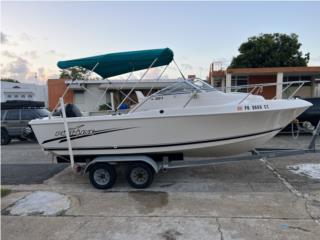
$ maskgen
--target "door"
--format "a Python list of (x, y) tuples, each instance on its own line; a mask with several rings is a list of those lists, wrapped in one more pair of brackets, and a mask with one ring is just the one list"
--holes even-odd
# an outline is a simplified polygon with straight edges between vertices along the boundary
[(4, 126), (5, 125), (10, 136), (19, 136), (22, 134), (22, 130), (20, 120), (20, 109), (11, 109), (7, 110), (7, 113), (3, 122)]
[(21, 112), (21, 127), (23, 128), (28, 127), (28, 124), (31, 120), (36, 118), (37, 117), (35, 113), (35, 110), (33, 109), (22, 109)]

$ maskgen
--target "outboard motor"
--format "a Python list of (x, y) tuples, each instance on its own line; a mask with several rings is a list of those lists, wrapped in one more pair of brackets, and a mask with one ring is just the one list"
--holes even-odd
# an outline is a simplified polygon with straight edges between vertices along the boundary
[[(66, 116), (67, 118), (80, 117), (82, 116), (82, 114), (77, 106), (73, 104), (66, 104), (65, 107)], [(55, 111), (52, 115), (55, 116), (60, 116), (62, 117), (61, 107)]]
[(67, 119), (68, 118), (77, 117), (81, 117), (82, 115), (82, 114), (77, 106), (73, 104), (66, 104), (65, 109)]

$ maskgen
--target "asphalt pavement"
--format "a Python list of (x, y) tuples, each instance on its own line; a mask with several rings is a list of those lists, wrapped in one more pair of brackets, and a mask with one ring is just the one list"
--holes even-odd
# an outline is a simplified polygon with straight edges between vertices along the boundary
[(64, 169), (69, 165), (67, 164), (5, 164), (1, 166), (1, 184), (4, 185), (27, 184), (39, 184), (50, 178)]
[(45, 154), (41, 149), (38, 143), (36, 142), (23, 141), (13, 140), (10, 144), (2, 146), (1, 147), (1, 164), (48, 164), (53, 162), (52, 156), (48, 154)]
[(41, 183), (50, 178), (64, 169), (69, 165), (67, 164), (55, 164), (53, 161), (52, 156), (44, 153), (41, 149), (38, 143), (34, 142), (23, 141), (13, 140), (9, 145), (1, 146), (1, 184), (4, 185), (11, 184), (9, 185), (22, 184), (37, 184)]

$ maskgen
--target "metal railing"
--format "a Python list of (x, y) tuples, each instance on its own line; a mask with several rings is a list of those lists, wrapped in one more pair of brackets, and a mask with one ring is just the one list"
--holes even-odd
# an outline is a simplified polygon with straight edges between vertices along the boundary
[[(294, 85), (298, 84), (298, 85), (294, 91), (286, 98), (290, 99), (293, 98), (298, 91), (304, 86), (304, 84), (309, 82), (311, 81), (289, 81), (291, 82), (271, 83), (253, 84), (237, 86), (226, 87), (220, 88), (215, 88), (218, 89), (218, 90), (226, 92), (227, 89), (233, 90), (237, 90), (233, 92), (237, 92), (242, 89), (251, 89), (248, 93), (244, 98), (240, 100), (239, 104), (241, 103), (251, 95), (257, 93), (261, 93), (263, 92), (263, 88), (268, 87), (282, 85), (284, 86), (285, 85), (286, 87), (282, 89), (282, 94), (287, 90)], [(271, 99), (276, 99), (276, 94), (275, 96)]]

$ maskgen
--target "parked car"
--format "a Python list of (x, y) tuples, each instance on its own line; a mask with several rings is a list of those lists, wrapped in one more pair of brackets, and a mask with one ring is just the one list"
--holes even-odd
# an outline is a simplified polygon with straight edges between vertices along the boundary
[(318, 122), (320, 119), (320, 98), (304, 98), (304, 100), (308, 101), (313, 104), (313, 105), (302, 114), (298, 117), (299, 121), (302, 122), (306, 121), (310, 122), (313, 126), (317, 126)]
[(317, 98), (301, 98), (303, 99), (313, 104), (313, 105), (300, 115), (297, 119), (298, 121), (292, 126), (291, 124), (290, 124), (284, 128), (281, 132), (283, 133), (287, 133), (293, 131), (291, 130), (297, 131), (298, 129), (296, 124), (300, 124), (298, 125), (301, 126), (305, 123), (307, 123), (308, 127), (309, 125), (315, 127), (316, 127), (318, 123), (320, 120), (320, 99), (319, 97)]
[(44, 108), (44, 102), (19, 101), (10, 101), (5, 103), (1, 103), (1, 145), (9, 144), (12, 139), (16, 138), (22, 140), (30, 139), (34, 139), (34, 135), (30, 126), (29, 125), (29, 121), (33, 119), (47, 117), (50, 112)]

